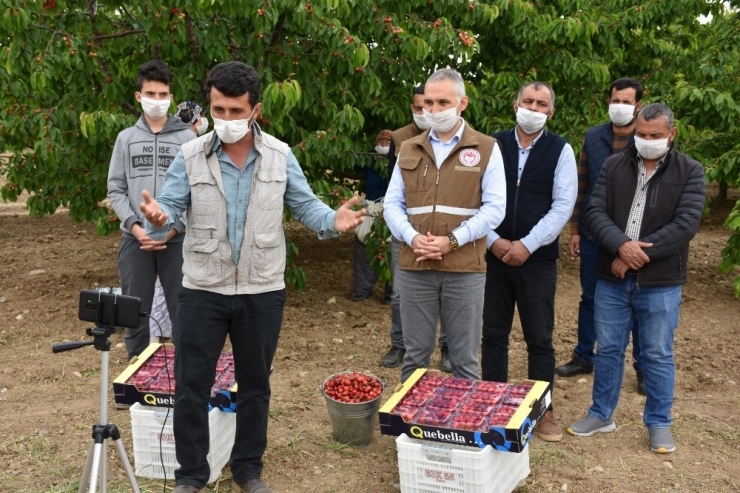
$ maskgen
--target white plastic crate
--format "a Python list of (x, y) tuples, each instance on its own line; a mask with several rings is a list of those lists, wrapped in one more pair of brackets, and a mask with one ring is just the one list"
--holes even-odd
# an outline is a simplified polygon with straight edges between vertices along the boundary
[(453, 493), (511, 493), (529, 474), (529, 446), (519, 453), (496, 451), (489, 446), (479, 448), (418, 440), (401, 433), (396, 440), (398, 457), (401, 493)]
[[(174, 436), (172, 424), (173, 420), (172, 414), (173, 410), (169, 408), (169, 417), (166, 408), (144, 406), (136, 402), (130, 409), (134, 450), (135, 476), (160, 479), (165, 477), (174, 480), (174, 471), (180, 467), (176, 459)], [(223, 468), (228, 462), (235, 439), (236, 417), (235, 413), (226, 413), (214, 408), (209, 414), (209, 424), (210, 446), (207, 458), (210, 469), (209, 483), (215, 482), (219, 477)]]

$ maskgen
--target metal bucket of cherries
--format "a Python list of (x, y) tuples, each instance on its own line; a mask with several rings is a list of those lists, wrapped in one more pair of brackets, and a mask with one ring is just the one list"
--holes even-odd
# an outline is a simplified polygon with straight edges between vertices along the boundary
[(329, 376), (325, 379), (320, 389), (324, 395), (332, 424), (332, 436), (334, 440), (340, 443), (362, 446), (370, 443), (376, 422), (374, 418), (380, 406), (380, 400), (385, 388), (385, 383), (371, 373), (355, 371), (346, 371)]

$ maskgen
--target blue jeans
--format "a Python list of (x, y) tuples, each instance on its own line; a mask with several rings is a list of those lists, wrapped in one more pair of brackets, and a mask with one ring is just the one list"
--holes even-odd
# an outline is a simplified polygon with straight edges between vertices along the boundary
[(603, 422), (611, 418), (618, 403), (624, 370), (625, 353), (629, 340), (631, 326), (636, 323), (640, 326), (639, 340), (641, 345), (641, 355), (647, 398), (642, 419), (649, 429), (670, 427), (675, 375), (673, 352), (674, 335), (678, 322), (681, 299), (681, 285), (639, 287), (637, 274), (628, 274), (622, 281), (614, 282), (598, 279), (596, 290), (595, 316), (598, 350), (594, 360), (593, 404), (587, 413)]
[[(581, 360), (593, 365), (594, 357), (594, 348), (596, 340), (596, 331), (594, 319), (594, 297), (597, 281), (598, 243), (582, 234), (580, 240), (580, 280), (582, 291), (578, 314), (578, 342), (573, 352)], [(642, 371), (639, 354), (640, 348), (638, 330), (638, 326), (636, 322), (631, 329), (632, 334), (634, 369), (638, 372)]]

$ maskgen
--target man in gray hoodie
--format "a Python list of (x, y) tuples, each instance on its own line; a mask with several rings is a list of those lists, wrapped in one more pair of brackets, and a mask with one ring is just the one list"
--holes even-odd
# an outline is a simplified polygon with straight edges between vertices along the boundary
[[(171, 321), (176, 319), (177, 299), (182, 283), (182, 248), (185, 226), (182, 220), (172, 226), (164, 238), (151, 238), (144, 229), (144, 217), (138, 207), (143, 189), (156, 196), (161, 189), (166, 171), (182, 145), (196, 136), (184, 122), (167, 112), (173, 98), (171, 93), (172, 73), (162, 60), (152, 60), (141, 65), (138, 70), (136, 100), (142, 104), (143, 114), (135, 125), (119, 132), (111, 159), (108, 178), (108, 198), (121, 223), (122, 239), (118, 257), (119, 274), (123, 294), (140, 298), (142, 311), (150, 314), (157, 275), (162, 285)], [(144, 319), (137, 329), (127, 329), (124, 337), (129, 359), (139, 354), (148, 346), (150, 338), (149, 321)]]

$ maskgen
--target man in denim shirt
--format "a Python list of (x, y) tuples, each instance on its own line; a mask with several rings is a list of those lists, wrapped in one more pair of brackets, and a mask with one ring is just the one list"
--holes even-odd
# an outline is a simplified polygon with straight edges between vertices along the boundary
[(236, 437), (230, 461), (235, 492), (266, 493), (272, 492), (260, 479), (267, 439), (267, 424), (270, 395), (269, 374), (279, 335), (286, 293), (284, 281), (285, 243), (282, 220), (285, 204), (297, 220), (318, 233), (320, 239), (335, 237), (362, 223), (364, 211), (351, 211), (358, 198), (354, 198), (334, 212), (314, 195), (288, 145), (261, 131), (255, 121), (260, 112), (260, 81), (255, 69), (240, 62), (227, 62), (214, 67), (206, 81), (215, 133), (210, 132), (183, 148), (168, 171), (163, 189), (155, 202), (145, 190), (141, 208), (149, 222), (148, 229), (165, 231), (187, 209), (186, 221), (188, 228), (183, 250), (183, 288), (180, 295), (176, 335), (174, 432), (179, 469), (175, 471), (176, 486), (174, 493), (193, 493), (204, 491), (209, 475), (208, 397), (215, 377), (216, 363), (228, 334), (231, 341), (238, 385)]

